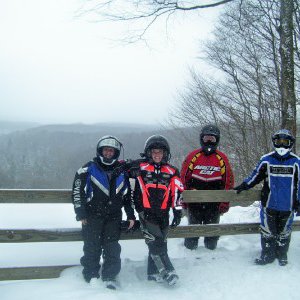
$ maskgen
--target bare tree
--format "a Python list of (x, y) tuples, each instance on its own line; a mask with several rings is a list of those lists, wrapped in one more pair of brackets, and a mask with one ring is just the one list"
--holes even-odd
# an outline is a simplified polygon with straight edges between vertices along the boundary
[(171, 119), (174, 123), (178, 123), (198, 128), (203, 124), (210, 122), (218, 124), (222, 130), (223, 144), (234, 159), (239, 175), (245, 176), (253, 166), (254, 162), (265, 152), (271, 149), (270, 137), (273, 131), (281, 126), (283, 118), (282, 96), (281, 92), (282, 82), (282, 64), (280, 52), (281, 38), (279, 29), (280, 21), (280, 1), (262, 0), (246, 0), (241, 4), (233, 4), (224, 10), (214, 33), (214, 39), (206, 44), (205, 51), (208, 62), (222, 72), (223, 76), (218, 80), (192, 72), (192, 78), (186, 89), (182, 92), (176, 108), (172, 113)]
[(281, 67), (281, 90), (282, 112), (282, 126), (291, 130), (296, 136), (296, 97), (295, 93), (294, 62), (294, 39), (293, 41), (294, 33), (294, 22), (293, 18), (294, 14), (294, 0), (280, 0), (280, 26), (279, 30), (280, 36), (280, 45)]
[(96, 19), (102, 21), (129, 21), (138, 25), (140, 29), (134, 30), (130, 30), (124, 39), (121, 40), (131, 43), (144, 39), (147, 32), (153, 25), (156, 22), (160, 19), (168, 20), (173, 15), (180, 12), (182, 13), (187, 12), (216, 7), (234, 1), (242, 1), (240, 0), (200, 0), (178, 1), (156, 0), (96, 0), (92, 1), (86, 1), (79, 11), (79, 15), (86, 14), (96, 14)]

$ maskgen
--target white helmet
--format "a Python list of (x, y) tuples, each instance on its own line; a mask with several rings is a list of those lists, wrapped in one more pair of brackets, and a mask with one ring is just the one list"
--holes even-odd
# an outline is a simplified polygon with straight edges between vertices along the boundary
[[(122, 145), (122, 144), (116, 137), (108, 135), (104, 136), (98, 141), (96, 151), (97, 157), (99, 157), (102, 163), (106, 165), (111, 165), (115, 163), (115, 162), (119, 157)], [(115, 153), (113, 157), (110, 159), (103, 157), (103, 147), (110, 147), (114, 149), (115, 149)]]

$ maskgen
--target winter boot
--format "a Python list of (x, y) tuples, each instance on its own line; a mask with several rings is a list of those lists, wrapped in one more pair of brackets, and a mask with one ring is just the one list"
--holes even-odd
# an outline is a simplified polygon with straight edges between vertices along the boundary
[(206, 237), (204, 238), (204, 242), (205, 248), (206, 248), (210, 250), (215, 250), (217, 246), (218, 240), (218, 236), (217, 238), (211, 237)]
[(164, 282), (164, 280), (160, 274), (158, 273), (156, 274), (149, 274), (148, 277), (148, 281), (154, 281), (158, 283), (160, 283)]
[(172, 272), (168, 272), (164, 277), (164, 280), (167, 282), (169, 286), (172, 286), (176, 284), (179, 279), (179, 276), (174, 272), (176, 271), (170, 271)]
[(255, 259), (255, 264), (260, 265), (264, 265), (268, 264), (273, 263), (275, 259), (274, 258), (263, 255), (259, 258)]
[(185, 238), (184, 242), (184, 246), (188, 249), (192, 250), (196, 250), (198, 247), (198, 239), (200, 238)]
[(113, 290), (116, 290), (117, 288), (117, 284), (116, 280), (107, 280), (106, 282), (105, 280), (105, 284), (106, 288)]
[(284, 266), (288, 264), (288, 261), (287, 254), (283, 254), (278, 257), (278, 262), (280, 266)]

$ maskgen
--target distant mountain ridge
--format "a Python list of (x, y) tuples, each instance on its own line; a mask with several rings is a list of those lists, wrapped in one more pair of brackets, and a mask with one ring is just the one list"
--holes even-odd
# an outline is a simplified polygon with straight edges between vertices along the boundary
[[(21, 130), (16, 130), (6, 134), (0, 135), (0, 188), (70, 188), (76, 171), (80, 167), (96, 155), (96, 149), (97, 141), (104, 135), (108, 134), (117, 136), (124, 145), (124, 151), (121, 152), (120, 159), (135, 159), (140, 157), (139, 153), (143, 152), (145, 142), (148, 137), (154, 134), (163, 134), (169, 141), (172, 155), (172, 159), (171, 163), (179, 167), (184, 157), (187, 153), (194, 145), (188, 144), (181, 140), (181, 134), (174, 129), (160, 129), (156, 126), (140, 124), (111, 124), (106, 123), (89, 125), (83, 124), (66, 124), (44, 125)], [(193, 137), (192, 140), (197, 142), (198, 138)], [(190, 128), (185, 130), (189, 132)]]
[(9, 121), (0, 121), (0, 135), (3, 134), (8, 134), (12, 132), (25, 130), (36, 127), (40, 126), (40, 124), (35, 122), (27, 122)]
[(127, 123), (99, 123), (89, 124), (81, 123), (59, 124), (43, 124), (32, 122), (4, 121), (0, 121), (0, 134), (8, 134), (17, 131), (31, 130), (36, 131), (61, 132), (65, 132), (90, 133), (97, 132), (101, 133), (106, 132), (109, 134), (114, 134), (110, 132), (122, 133), (135, 132), (156, 130), (160, 127), (156, 125), (147, 124)]

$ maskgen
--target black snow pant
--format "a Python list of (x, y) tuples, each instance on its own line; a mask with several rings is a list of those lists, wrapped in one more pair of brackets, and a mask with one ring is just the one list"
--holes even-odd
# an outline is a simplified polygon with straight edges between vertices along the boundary
[(263, 208), (260, 215), (261, 217), (261, 223), (260, 227), (261, 233), (261, 248), (262, 246), (261, 257), (265, 262), (271, 262), (278, 258), (278, 260), (287, 260), (287, 254), (289, 247), (291, 237), (293, 217), (294, 214), (293, 211), (279, 211), (267, 208)]
[(92, 216), (87, 219), (87, 225), (82, 225), (82, 233), (84, 244), (83, 249), (84, 255), (80, 261), (84, 268), (82, 273), (86, 281), (89, 282), (92, 277), (100, 278), (99, 272), (100, 270), (100, 260), (101, 254), (103, 259), (102, 269), (102, 273), (101, 273), (103, 281), (110, 280), (114, 280), (120, 271), (121, 267), (121, 258), (120, 260), (121, 247), (119, 243), (120, 233), (121, 215), (119, 216), (108, 216), (104, 217), (98, 216)]
[[(188, 211), (188, 220), (189, 224), (218, 224), (220, 220), (219, 203), (204, 203), (198, 204), (189, 204), (187, 211)], [(211, 237), (204, 237), (204, 243), (205, 247), (211, 250), (213, 250), (217, 247), (217, 243), (220, 236), (213, 236)], [(192, 238), (185, 238), (184, 244), (186, 248), (193, 250), (198, 247), (198, 243), (199, 237)]]
[(164, 220), (160, 220), (159, 216), (155, 221), (151, 220), (140, 219), (141, 222), (142, 232), (149, 250), (148, 259), (147, 275), (159, 274), (165, 277), (170, 272), (175, 270), (170, 260), (168, 255), (167, 242), (167, 236), (169, 228), (168, 219), (167, 215)]

